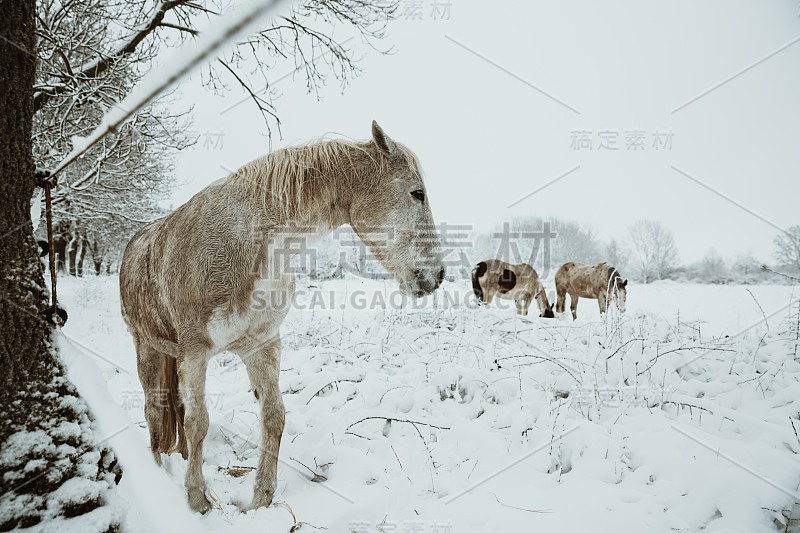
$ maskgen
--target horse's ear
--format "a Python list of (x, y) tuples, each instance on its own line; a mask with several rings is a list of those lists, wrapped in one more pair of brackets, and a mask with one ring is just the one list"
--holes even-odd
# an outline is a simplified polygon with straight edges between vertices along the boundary
[(374, 119), (372, 125), (372, 136), (374, 141), (380, 150), (390, 155), (396, 153), (398, 149), (396, 144), (382, 129)]
[(627, 286), (628, 281), (627, 279), (623, 281), (622, 286), (623, 288)]

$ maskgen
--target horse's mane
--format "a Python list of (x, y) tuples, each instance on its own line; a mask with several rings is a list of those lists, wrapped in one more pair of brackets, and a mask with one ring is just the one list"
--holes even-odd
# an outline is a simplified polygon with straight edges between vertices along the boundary
[[(305, 144), (283, 148), (256, 159), (242, 166), (228, 178), (228, 183), (234, 183), (245, 188), (256, 197), (262, 200), (264, 208), (290, 216), (295, 214), (305, 195), (311, 198), (317, 198), (322, 189), (332, 183), (335, 188), (343, 186), (342, 179), (355, 172), (358, 163), (373, 165), (377, 173), (387, 167), (387, 158), (375, 154), (375, 150), (370, 150), (371, 142), (359, 143), (350, 140), (338, 139), (319, 139)], [(400, 143), (396, 143), (408, 162), (409, 166), (419, 172), (420, 167), (418, 158), (412, 151)]]
[(604, 262), (606, 266), (608, 275), (607, 280), (612, 283), (617, 279), (621, 279), (622, 277), (620, 273), (617, 268)]

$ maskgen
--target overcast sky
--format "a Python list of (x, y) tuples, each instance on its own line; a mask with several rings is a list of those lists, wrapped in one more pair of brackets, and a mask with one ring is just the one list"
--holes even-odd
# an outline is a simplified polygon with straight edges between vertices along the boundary
[[(601, 238), (626, 237), (628, 225), (641, 218), (661, 220), (674, 231), (682, 262), (698, 260), (712, 247), (727, 257), (748, 251), (769, 261), (778, 228), (800, 224), (800, 67), (800, 4), (797, 0), (775, 1), (515, 1), (485, 2), (453, 0), (447, 12), (434, 17), (434, 0), (401, 1), (400, 19), (391, 23), (383, 46), (394, 46), (395, 54), (383, 56), (353, 39), (354, 53), (364, 71), (343, 93), (334, 81), (322, 92), (323, 102), (307, 94), (302, 77), (284, 79), (276, 86), (282, 95), (275, 102), (283, 124), (283, 138), (272, 138), (275, 149), (332, 132), (356, 139), (368, 139), (371, 119), (377, 119), (389, 135), (413, 149), (421, 157), (434, 216), (440, 222), (472, 224), (483, 230), (517, 215), (554, 216), (577, 220), (594, 228)], [(197, 76), (182, 86), (182, 101), (195, 104), (193, 129), (201, 136), (197, 147), (181, 155), (177, 170), (184, 183), (175, 194), (175, 207), (215, 179), (269, 150), (262, 119), (250, 101), (223, 112), (244, 96), (236, 87), (222, 99), (200, 88)], [(422, 20), (406, 16), (414, 4), (422, 5)], [(344, 40), (353, 32), (342, 26), (335, 35)], [(509, 209), (510, 204), (546, 186)], [(292, 69), (276, 68), (276, 78)]]

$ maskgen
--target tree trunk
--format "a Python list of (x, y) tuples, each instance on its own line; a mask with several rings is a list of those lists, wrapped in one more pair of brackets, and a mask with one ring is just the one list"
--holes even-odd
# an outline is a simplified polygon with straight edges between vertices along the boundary
[(82, 277), (83, 275), (83, 267), (87, 248), (85, 239), (81, 238), (79, 241), (79, 245), (77, 253), (77, 276)]
[(58, 236), (54, 236), (54, 249), (56, 253), (56, 270), (59, 272), (65, 272), (65, 262), (64, 264), (66, 253), (66, 241), (62, 238)]
[(96, 237), (90, 239), (85, 239), (85, 247), (88, 248), (90, 255), (91, 253), (92, 261), (95, 269), (95, 273), (98, 277), (101, 273), (102, 261), (101, 246)]
[(77, 235), (73, 233), (67, 245), (68, 266), (69, 270), (69, 275), (73, 276), (77, 276), (76, 269), (76, 259), (77, 255), (78, 243)]
[[(47, 303), (47, 294), (30, 216), (30, 201), (34, 188), (34, 168), (31, 136), (35, 71), (35, 0), (2, 0), (0, 12), (0, 125), (0, 243), (0, 473), (0, 531), (29, 526), (56, 518), (64, 519), (63, 529), (86, 531), (112, 531), (118, 527), (123, 512), (116, 505), (103, 508), (115, 482), (113, 453), (97, 446), (94, 425), (87, 407), (67, 378), (51, 341), (50, 328), (41, 318)], [(69, 480), (74, 485), (54, 495)]]

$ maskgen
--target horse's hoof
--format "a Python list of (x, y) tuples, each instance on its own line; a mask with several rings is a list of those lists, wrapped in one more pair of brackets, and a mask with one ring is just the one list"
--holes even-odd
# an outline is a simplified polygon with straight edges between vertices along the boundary
[(187, 489), (188, 499), (189, 506), (192, 510), (201, 514), (204, 514), (211, 509), (211, 504), (207, 498), (203, 489), (197, 488), (192, 489)]
[(262, 507), (268, 507), (271, 505), (273, 498), (273, 493), (265, 493), (260, 495), (255, 495), (252, 502), (249, 507), (246, 508), (245, 512), (252, 510), (258, 509)]

